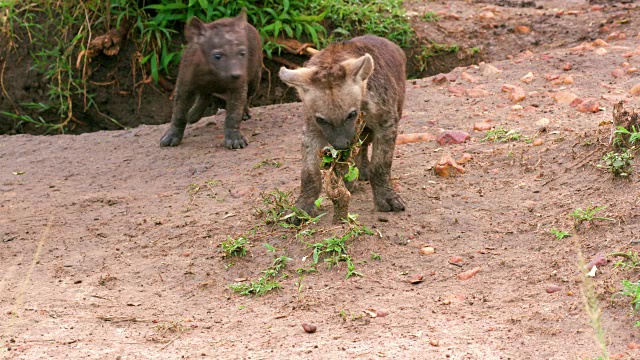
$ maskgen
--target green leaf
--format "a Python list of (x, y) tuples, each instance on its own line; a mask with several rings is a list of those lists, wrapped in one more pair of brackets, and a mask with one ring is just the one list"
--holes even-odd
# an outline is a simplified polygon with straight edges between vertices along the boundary
[(318, 198), (317, 201), (316, 199), (314, 203), (316, 207), (320, 207), (322, 202), (324, 198), (322, 197)]
[(152, 77), (155, 83), (157, 83), (159, 74), (158, 73), (158, 61), (157, 54), (155, 53), (153, 53), (151, 60), (150, 66), (151, 68)]
[(264, 243), (263, 245), (267, 250), (267, 251), (271, 252), (275, 252), (276, 250), (273, 246), (267, 243)]
[(349, 182), (353, 181), (357, 179), (359, 175), (359, 171), (357, 167), (352, 165), (349, 165), (349, 169), (347, 173), (345, 174), (344, 179)]

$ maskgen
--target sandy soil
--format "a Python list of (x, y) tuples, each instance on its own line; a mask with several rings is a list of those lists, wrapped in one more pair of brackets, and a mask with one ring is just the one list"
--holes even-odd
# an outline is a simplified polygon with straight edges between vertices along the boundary
[[(230, 151), (223, 148), (223, 115), (206, 118), (188, 128), (181, 146), (162, 150), (158, 142), (167, 125), (145, 125), (129, 130), (53, 136), (0, 136), (0, 357), (10, 359), (88, 358), (103, 359), (166, 359), (189, 358), (251, 359), (337, 359), (350, 358), (441, 359), (591, 359), (601, 354), (585, 309), (581, 260), (621, 250), (638, 250), (639, 212), (637, 177), (620, 181), (595, 166), (608, 147), (612, 104), (622, 99), (625, 108), (640, 107), (640, 97), (628, 94), (640, 77), (627, 71), (640, 63), (640, 37), (631, 31), (624, 40), (607, 40), (610, 46), (584, 50), (523, 53), (513, 59), (492, 63), (499, 73), (486, 66), (454, 69), (443, 84), (428, 78), (407, 82), (407, 101), (400, 128), (403, 133), (461, 130), (472, 134), (469, 142), (445, 146), (432, 141), (398, 145), (395, 154), (392, 179), (409, 206), (404, 213), (376, 213), (368, 185), (353, 194), (350, 211), (377, 234), (350, 241), (348, 251), (362, 277), (345, 278), (344, 262), (330, 269), (324, 264), (301, 280), (295, 270), (309, 265), (311, 250), (288, 230), (280, 228), (247, 236), (252, 244), (245, 258), (223, 258), (219, 244), (228, 237), (247, 234), (259, 221), (253, 210), (261, 205), (261, 193), (299, 190), (301, 106), (297, 103), (253, 108), (253, 118), (241, 125), (251, 144), (244, 150)], [(622, 359), (640, 359), (638, 332), (628, 299), (611, 296), (621, 289), (620, 279), (639, 280), (637, 271), (621, 271), (610, 263), (600, 267), (590, 282), (597, 298), (609, 352)], [(227, 287), (240, 278), (256, 279), (275, 257), (262, 246), (266, 241), (291, 258), (281, 290), (259, 297), (237, 295)], [(486, 132), (473, 131), (473, 124), (488, 119), (495, 125), (518, 130), (530, 139), (542, 139), (541, 146), (524, 140), (506, 143), (482, 142)], [(433, 173), (433, 164), (446, 153), (458, 160), (464, 152), (473, 156), (462, 175), (445, 179)], [(559, 90), (598, 100), (601, 111), (585, 114), (552, 98)], [(576, 228), (568, 213), (591, 206), (608, 206), (600, 214), (614, 219)], [(318, 223), (314, 241), (345, 231), (330, 223), (331, 204), (322, 204), (329, 214)], [(527, 97), (515, 106), (503, 88), (504, 83), (523, 88)], [(548, 74), (573, 77), (574, 84), (555, 84), (544, 77)], [(482, 270), (469, 280), (461, 281), (456, 275), (478, 266)], [(548, 231), (554, 227), (575, 235), (559, 241)], [(304, 333), (302, 322), (317, 325), (315, 334)], [(369, 317), (367, 308), (387, 312), (385, 317)], [(279, 161), (281, 167), (256, 166), (264, 160)], [(423, 256), (418, 249), (428, 244), (436, 253)], [(425, 281), (414, 285), (407, 281), (418, 273)], [(529, 71), (535, 77), (530, 84), (519, 81)], [(463, 258), (456, 266), (448, 261), (454, 255)], [(559, 286), (559, 292), (547, 293), (548, 285)], [(611, 74), (617, 68), (624, 70), (618, 78)]]

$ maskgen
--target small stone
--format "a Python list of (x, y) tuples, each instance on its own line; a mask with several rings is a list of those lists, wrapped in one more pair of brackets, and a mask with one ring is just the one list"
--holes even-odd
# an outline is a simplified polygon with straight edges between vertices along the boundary
[(637, 72), (638, 70), (639, 69), (635, 67), (631, 67), (627, 69), (627, 73), (631, 74)]
[(305, 332), (310, 333), (315, 333), (317, 329), (317, 327), (316, 326), (311, 324), (303, 323), (302, 326)]
[(587, 42), (583, 42), (583, 43), (575, 47), (569, 49), (570, 51), (575, 52), (591, 51), (592, 50), (595, 48), (592, 44)]
[(541, 139), (535, 139), (532, 143), (533, 146), (541, 146), (543, 144), (543, 140)]
[(431, 255), (435, 253), (435, 249), (432, 247), (426, 246), (428, 247), (422, 247), (419, 252), (422, 255)]
[(415, 274), (411, 276), (408, 281), (412, 284), (416, 284), (420, 283), (424, 281), (424, 278), (422, 274)]
[(436, 139), (437, 143), (441, 145), (450, 144), (460, 144), (471, 138), (469, 134), (463, 131), (453, 130), (448, 130), (439, 134)]
[(554, 100), (560, 104), (563, 104), (567, 105), (577, 98), (577, 95), (573, 94), (573, 93), (561, 91), (561, 92), (554, 93), (553, 96)]
[(545, 286), (546, 293), (554, 293), (561, 290), (560, 286), (552, 284)]
[(464, 174), (465, 172), (464, 168), (457, 164), (453, 158), (449, 154), (445, 154), (434, 166), (434, 172), (439, 176), (444, 177), (448, 177), (459, 174)]
[(639, 344), (635, 342), (632, 342), (627, 345), (627, 347), (630, 349), (640, 349), (640, 344)]
[(556, 74), (547, 74), (546, 73), (545, 78), (548, 81), (552, 81), (560, 78), (560, 76)]
[(479, 79), (471, 75), (466, 72), (462, 72), (460, 76), (460, 79), (463, 80), (473, 83), (477, 82), (478, 80)]
[(619, 78), (623, 76), (624, 76), (625, 72), (624, 70), (620, 68), (615, 68), (611, 73), (611, 75), (615, 78)]
[(465, 95), (470, 97), (472, 98), (476, 98), (485, 97), (491, 95), (488, 91), (481, 88), (474, 88), (472, 89), (467, 89), (464, 91)]
[(476, 275), (477, 273), (481, 271), (481, 268), (480, 267), (476, 267), (472, 269), (461, 273), (457, 275), (457, 278), (460, 280), (464, 281), (469, 279)]
[(527, 34), (531, 32), (531, 29), (527, 26), (519, 25), (521, 26), (515, 26), (514, 29), (514, 33), (517, 34)]
[(563, 65), (563, 69), (564, 71), (568, 71), (572, 70), (573, 66), (573, 64), (569, 62), (568, 62)]
[(513, 105), (511, 108), (512, 111), (520, 111), (524, 108), (520, 105)]
[(473, 158), (471, 154), (467, 153), (463, 153), (461, 156), (461, 158), (457, 160), (457, 163), (460, 164), (464, 164), (472, 160)]
[(436, 347), (440, 346), (439, 345), (439, 340), (435, 339), (430, 339), (429, 342), (430, 345)]
[(480, 70), (483, 76), (493, 76), (502, 72), (502, 71), (490, 64), (484, 63), (480, 65)]
[(474, 123), (474, 125), (473, 129), (476, 131), (486, 131), (491, 129), (495, 126), (494, 125), (488, 122), (484, 121), (482, 122)]
[(458, 256), (452, 256), (449, 258), (449, 262), (454, 263), (459, 263), (463, 260), (462, 257)]
[(564, 77), (562, 83), (567, 84), (565, 85), (574, 84), (574, 81), (571, 75), (567, 75), (569, 76)]
[(633, 57), (634, 53), (632, 52), (626, 52), (621, 55), (625, 58), (629, 58)]
[(482, 11), (478, 16), (481, 20), (486, 21), (490, 21), (494, 19), (496, 17), (494, 13), (490, 11)]
[(592, 42), (593, 47), (594, 46), (606, 47), (610, 47), (610, 45), (605, 41), (601, 39), (597, 39)]
[(575, 98), (569, 105), (570, 107), (574, 107), (574, 108), (582, 103), (583, 103), (584, 100), (580, 98)]
[(520, 87), (508, 84), (504, 84), (502, 87), (501, 91), (504, 92), (509, 92), (509, 98), (512, 102), (516, 103), (521, 101), (525, 99), (526, 98), (526, 94), (524, 90)]
[(453, 95), (456, 96), (462, 96), (466, 91), (466, 90), (463, 86), (455, 85), (453, 86), (449, 86), (448, 88), (448, 92)]
[(602, 5), (593, 5), (590, 10), (591, 11), (593, 12), (598, 11), (602, 11), (604, 8), (604, 6)]
[(528, 73), (520, 79), (523, 82), (528, 84), (532, 82), (534, 80), (534, 76), (532, 72), (530, 72)]
[(634, 95), (640, 95), (640, 84), (638, 84), (634, 86), (629, 90), (629, 94)]
[(388, 314), (388, 312), (383, 310), (377, 310), (376, 313), (377, 317), (386, 317)]
[(600, 105), (598, 101), (596, 99), (592, 98), (587, 98), (576, 107), (576, 108), (579, 112), (586, 113), (594, 113), (600, 111)]
[(448, 81), (447, 76), (444, 74), (440, 73), (433, 77), (432, 82), (439, 84), (444, 83)]

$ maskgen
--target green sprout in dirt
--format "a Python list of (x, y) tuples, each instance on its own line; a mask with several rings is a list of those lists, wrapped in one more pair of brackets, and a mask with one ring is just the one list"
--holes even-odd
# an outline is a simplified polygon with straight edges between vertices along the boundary
[(619, 152), (609, 152), (602, 156), (602, 163), (596, 166), (600, 168), (604, 168), (614, 176), (621, 177), (628, 177), (632, 172), (632, 160), (634, 157), (628, 148), (623, 151)]
[(614, 131), (613, 144), (621, 148), (625, 147), (629, 148), (634, 146), (638, 143), (640, 143), (640, 128), (636, 125), (632, 125), (630, 130), (622, 126), (616, 126), (616, 130)]
[[(640, 281), (636, 282), (632, 282), (628, 280), (622, 280), (623, 289), (620, 291), (614, 294), (614, 297), (618, 295), (627, 296), (625, 297), (630, 297), (631, 305), (634, 312), (638, 312), (640, 308)], [(635, 325), (636, 327), (640, 326), (640, 321), (637, 321)]]
[(555, 235), (556, 240), (561, 240), (567, 237), (570, 237), (571, 235), (570, 233), (553, 228), (548, 231), (550, 232), (554, 235)]
[(361, 274), (355, 270), (355, 266), (352, 259), (347, 253), (346, 244), (349, 241), (354, 239), (362, 234), (373, 235), (372, 231), (366, 227), (357, 225), (358, 226), (352, 226), (342, 237), (334, 236), (324, 239), (320, 242), (307, 245), (313, 249), (312, 256), (314, 266), (318, 264), (321, 258), (331, 267), (336, 265), (340, 262), (345, 262), (347, 266), (347, 271), (346, 278), (353, 276), (361, 276)]
[(426, 11), (421, 17), (422, 20), (426, 22), (436, 22), (440, 20), (440, 18), (435, 12), (431, 11)]
[(640, 266), (640, 257), (637, 251), (629, 250), (625, 252), (614, 252), (606, 256), (611, 257), (618, 257), (623, 258), (614, 264), (614, 268), (619, 268), (623, 270), (634, 269)]
[(263, 275), (257, 280), (252, 281), (248, 284), (242, 283), (238, 283), (230, 285), (229, 286), (232, 290), (240, 295), (256, 295), (260, 296), (274, 290), (283, 288), (277, 280), (277, 277), (281, 270), (283, 270), (291, 259), (283, 255), (274, 259), (271, 265), (266, 269), (262, 271)]
[(246, 250), (248, 245), (248, 241), (246, 237), (241, 236), (236, 239), (234, 239), (228, 236), (227, 240), (222, 242), (221, 246), (226, 256), (233, 257), (244, 257), (246, 254)]
[[(291, 199), (292, 193), (276, 189), (269, 193), (260, 193), (264, 207), (254, 209), (254, 215), (263, 219), (263, 224), (268, 225), (277, 224), (286, 228), (302, 228), (303, 225), (317, 223), (321, 217), (325, 215), (325, 212), (313, 218), (304, 211), (296, 207)], [(292, 225), (289, 220), (294, 217), (300, 220), (300, 225)]]
[(376, 253), (371, 253), (371, 255), (370, 256), (372, 260), (381, 260), (382, 258), (380, 254)]
[(596, 215), (598, 212), (607, 208), (607, 206), (603, 206), (593, 207), (590, 206), (585, 209), (577, 208), (570, 214), (568, 216), (573, 218), (577, 225), (578, 224), (585, 222), (593, 224), (594, 220), (609, 221), (615, 221), (615, 219), (599, 216)]
[(481, 141), (483, 142), (487, 141), (494, 142), (506, 142), (517, 141), (521, 139), (522, 137), (518, 130), (508, 130), (502, 127), (496, 127), (496, 128), (489, 130)]
[(282, 163), (269, 158), (268, 158), (253, 166), (253, 169), (257, 169), (262, 167), (265, 166), (270, 166), (275, 168), (279, 168), (282, 164)]

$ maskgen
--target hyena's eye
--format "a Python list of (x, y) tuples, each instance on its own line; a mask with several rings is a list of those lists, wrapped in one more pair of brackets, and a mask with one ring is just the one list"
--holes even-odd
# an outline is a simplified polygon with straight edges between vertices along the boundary
[(246, 52), (244, 51), (242, 51), (239, 53), (240, 57), (245, 57), (246, 56)]
[(215, 53), (211, 56), (216, 60), (219, 60), (224, 56), (220, 53)]
[(352, 111), (352, 113), (351, 111), (347, 117), (347, 119), (348, 121), (353, 120), (357, 117), (358, 114), (357, 111)]
[(316, 121), (319, 125), (324, 126), (329, 124), (324, 118), (320, 117), (316, 117)]

